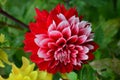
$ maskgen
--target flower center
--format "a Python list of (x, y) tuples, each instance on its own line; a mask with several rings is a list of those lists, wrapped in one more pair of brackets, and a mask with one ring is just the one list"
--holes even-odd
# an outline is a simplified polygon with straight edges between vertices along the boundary
[(54, 56), (55, 60), (59, 60), (62, 64), (62, 61), (65, 65), (70, 62), (70, 51), (66, 49), (60, 48), (56, 51), (55, 50), (55, 55)]

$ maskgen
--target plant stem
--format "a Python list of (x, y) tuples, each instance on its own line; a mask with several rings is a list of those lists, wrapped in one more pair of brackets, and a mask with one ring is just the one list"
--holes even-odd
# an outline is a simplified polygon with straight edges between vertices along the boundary
[(18, 26), (12, 25), (2, 21), (0, 21), (0, 25), (5, 26), (6, 26), (17, 29), (22, 30), (24, 29)]
[(0, 9), (0, 14), (1, 14), (12, 20), (17, 23), (23, 28), (27, 28), (28, 30), (28, 25), (25, 24), (19, 20), (12, 16), (6, 12), (1, 8)]
[(2, 49), (14, 49), (19, 50), (23, 50), (23, 48), (19, 47), (21, 48), (9, 47), (0, 47)]

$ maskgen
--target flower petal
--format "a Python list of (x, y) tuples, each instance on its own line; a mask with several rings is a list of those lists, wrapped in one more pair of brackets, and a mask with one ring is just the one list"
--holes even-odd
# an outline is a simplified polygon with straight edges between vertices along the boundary
[(63, 46), (66, 42), (67, 41), (63, 38), (59, 38), (56, 42), (57, 45), (59, 46)]
[(69, 23), (72, 25), (74, 25), (78, 23), (79, 22), (79, 18), (77, 16), (77, 18), (74, 16), (73, 16), (69, 19)]
[(78, 51), (79, 50), (72, 50), (71, 53), (72, 57), (77, 57)]
[(87, 36), (85, 35), (81, 35), (83, 36), (79, 36), (77, 42), (77, 44), (81, 44), (85, 42), (87, 38)]
[(82, 54), (85, 54), (89, 52), (89, 48), (85, 46), (83, 46), (83, 50), (79, 51), (81, 55)]
[(82, 28), (86, 28), (84, 27), (89, 23), (86, 21), (81, 21), (78, 25), (80, 29)]
[(86, 46), (90, 49), (88, 50), (93, 50), (94, 48), (94, 46), (89, 44)]
[(52, 49), (56, 49), (57, 47), (56, 43), (52, 42), (49, 42), (48, 45), (48, 47)]
[(56, 40), (61, 37), (63, 36), (61, 32), (55, 30), (50, 32), (49, 33), (49, 37), (55, 40)]
[(78, 16), (77, 10), (74, 8), (70, 8), (66, 13), (65, 15), (67, 19), (68, 19), (73, 16), (76, 15), (74, 16)]
[(68, 28), (63, 29), (62, 33), (64, 38), (68, 39), (71, 35), (71, 32), (70, 27), (66, 27)]
[(48, 48), (48, 44), (49, 42), (53, 42), (53, 40), (48, 38), (44, 39), (39, 43), (40, 48), (41, 47), (44, 48)]
[(67, 42), (68, 43), (75, 43), (77, 41), (78, 37), (79, 36), (75, 35), (70, 37), (69, 38)]
[(61, 13), (57, 15), (58, 18), (62, 20), (66, 20), (65, 16)]
[(93, 41), (94, 37), (94, 33), (90, 33), (86, 41), (87, 42)]
[(79, 27), (77, 26), (78, 22), (76, 25), (72, 25), (71, 32), (72, 30), (72, 35), (77, 35), (79, 32)]
[(69, 49), (74, 49), (75, 47), (75, 45), (74, 44), (70, 44), (69, 46), (68, 44)]
[(87, 60), (88, 59), (88, 55), (84, 54), (83, 53), (80, 57), (81, 60)]
[(57, 27), (57, 30), (61, 31), (65, 28), (69, 26), (69, 25), (68, 21), (64, 20), (65, 21), (60, 22)]
[(46, 49), (42, 49), (40, 48), (37, 53), (38, 57), (43, 58), (47, 58), (49, 56), (45, 53), (47, 53), (47, 50)]
[(39, 35), (35, 35), (36, 37), (34, 40), (35, 43), (39, 46), (40, 46), (41, 41), (46, 38), (47, 38), (47, 35), (45, 34), (41, 34)]
[(56, 24), (54, 20), (53, 22), (48, 28), (48, 32), (53, 31), (51, 30), (56, 30)]
[(87, 28), (83, 28), (79, 30), (79, 35), (84, 35), (89, 36), (89, 34), (90, 34), (92, 29), (90, 28), (92, 27), (85, 27)]
[(88, 60), (93, 60), (94, 58), (94, 56), (90, 51), (87, 55), (89, 56)]

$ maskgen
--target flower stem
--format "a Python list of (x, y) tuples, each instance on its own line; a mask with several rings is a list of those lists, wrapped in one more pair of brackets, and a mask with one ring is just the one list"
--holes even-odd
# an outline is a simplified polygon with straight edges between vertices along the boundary
[(27, 28), (28, 30), (28, 25), (27, 25), (19, 20), (12, 16), (1, 8), (0, 9), (0, 14), (1, 14), (12, 20), (17, 23), (23, 28)]
[[(23, 30), (24, 29), (18, 26), (12, 25), (2, 21), (0, 21), (0, 25), (6, 26), (14, 28), (19, 30)], [(3, 26), (0, 26), (1, 27)]]

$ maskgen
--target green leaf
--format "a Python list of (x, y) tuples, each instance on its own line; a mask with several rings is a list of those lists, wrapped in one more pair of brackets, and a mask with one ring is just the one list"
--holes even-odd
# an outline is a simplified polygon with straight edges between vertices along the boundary
[(113, 19), (109, 20), (102, 25), (102, 27), (104, 34), (103, 44), (107, 44), (106, 45), (112, 41), (112, 39), (118, 31), (118, 29), (120, 25), (120, 19)]
[(78, 79), (81, 80), (96, 80), (97, 76), (94, 75), (96, 75), (95, 71), (91, 68), (92, 67), (88, 65), (84, 65), (82, 69), (78, 72)]
[(67, 76), (69, 80), (77, 80), (77, 74), (74, 72), (69, 72), (71, 73), (67, 73)]
[(59, 80), (61, 77), (60, 73), (57, 73), (53, 75), (53, 80)]
[(83, 0), (87, 3), (85, 4), (89, 3), (88, 4), (93, 6), (96, 7), (100, 7), (106, 4), (106, 1), (102, 0)]
[(0, 59), (0, 67), (5, 67), (2, 61)]
[(103, 28), (102, 30), (101, 26), (97, 26), (99, 27), (96, 27), (94, 33), (95, 31), (95, 36), (94, 40), (98, 43), (100, 47), (103, 47), (104, 46), (103, 41), (104, 37)]
[(6, 5), (4, 4), (8, 1), (6, 0), (0, 0), (0, 5)]
[[(120, 60), (116, 58), (110, 59), (110, 58), (105, 58), (106, 59), (96, 60), (90, 63), (90, 65), (93, 67), (94, 70), (96, 70), (100, 75), (105, 76), (105, 74), (107, 74), (106, 76), (109, 76), (110, 77), (108, 74), (112, 74), (113, 73), (112, 71), (114, 71), (116, 74), (120, 75)], [(111, 72), (110, 70), (112, 70)], [(107, 72), (105, 73), (105, 72)]]
[(8, 54), (7, 56), (6, 52), (1, 49), (0, 50), (0, 60), (1, 60), (6, 63), (9, 64), (11, 64), (8, 59)]

